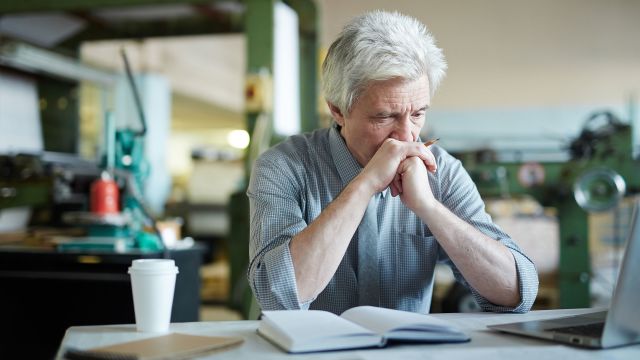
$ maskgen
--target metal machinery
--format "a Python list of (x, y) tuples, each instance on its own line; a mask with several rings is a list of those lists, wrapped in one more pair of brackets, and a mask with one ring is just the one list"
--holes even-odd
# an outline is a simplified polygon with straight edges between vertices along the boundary
[(18, 155), (16, 156), (0, 156), (0, 209), (7, 208), (12, 208), (24, 206), (37, 206), (46, 203), (51, 195), (52, 184), (49, 178), (45, 176), (44, 171), (38, 157), (27, 155)]
[[(300, 53), (300, 88), (302, 131), (318, 128), (317, 101), (318, 23), (314, 0), (168, 0), (164, 1), (150, 0), (69, 0), (59, 1), (37, 0), (28, 2), (12, 1), (0, 2), (0, 16), (49, 13), (80, 19), (85, 26), (48, 50), (76, 57), (81, 42), (111, 39), (141, 39), (154, 37), (208, 34), (245, 33), (247, 48), (247, 100), (265, 100), (273, 91), (269, 80), (274, 68), (274, 6), (282, 1), (298, 13)], [(136, 249), (120, 254), (101, 254), (79, 249), (61, 252), (0, 247), (0, 280), (3, 290), (0, 303), (5, 323), (0, 329), (0, 357), (33, 358), (51, 357), (67, 326), (134, 322), (126, 267), (133, 257), (155, 257), (168, 255), (155, 252), (138, 253)], [(59, 200), (66, 210), (86, 207), (90, 182), (100, 175), (101, 168), (110, 167), (107, 161), (100, 166), (76, 162), (77, 156), (49, 161), (45, 157), (14, 156), (0, 159), (0, 209), (18, 206), (43, 206), (49, 208)], [(51, 106), (41, 111), (45, 150), (75, 154), (78, 150), (79, 125), (77, 82), (67, 80), (78, 72), (73, 68), (71, 76), (53, 76), (47, 72), (36, 72), (39, 97), (51, 105), (63, 97), (69, 100), (64, 108)], [(248, 202), (243, 189), (230, 198), (228, 210), (232, 222), (227, 244), (230, 258), (232, 293), (228, 304), (249, 318), (253, 298), (246, 279), (249, 233)], [(200, 279), (199, 268), (204, 248), (172, 252), (168, 256), (175, 258), (181, 274), (177, 282), (172, 321), (194, 321), (198, 319)], [(268, 125), (273, 113), (266, 102), (258, 101), (259, 105), (246, 110), (247, 130), (254, 135), (246, 158), (247, 180), (252, 162), (259, 152), (273, 141)], [(116, 177), (131, 179), (117, 170), (143, 175), (144, 169), (136, 168), (139, 136), (136, 131), (115, 130), (117, 141), (114, 145)], [(182, 6), (186, 15), (181, 17), (154, 18), (152, 14), (138, 18), (125, 17), (116, 21), (96, 15), (98, 10), (114, 8), (121, 11), (133, 6), (139, 14), (146, 8)], [(256, 92), (250, 91), (250, 79), (259, 72), (263, 81), (254, 82)], [(38, 349), (31, 346), (34, 337), (40, 339)], [(260, 99), (251, 99), (258, 92), (267, 96)], [(56, 65), (52, 61), (38, 66)], [(26, 166), (36, 171), (23, 171)], [(52, 209), (48, 214), (60, 214)]]
[[(140, 124), (140, 129), (136, 130), (130, 127), (116, 129), (112, 115), (109, 111), (105, 117), (105, 141), (104, 152), (100, 166), (102, 170), (101, 177), (93, 183), (90, 190), (92, 205), (91, 213), (79, 212), (72, 215), (68, 222), (73, 223), (85, 223), (89, 228), (89, 235), (95, 237), (124, 237), (131, 240), (124, 246), (131, 248), (153, 251), (165, 250), (155, 219), (149, 210), (143, 197), (146, 180), (149, 174), (149, 165), (144, 154), (144, 142), (147, 131), (147, 122), (140, 98), (126, 54), (123, 49), (121, 52), (131, 93), (134, 98)], [(121, 212), (116, 205), (108, 214), (96, 213), (96, 203), (110, 200), (108, 196), (119, 197), (115, 200), (123, 204)], [(86, 243), (76, 242), (67, 244), (73, 248), (78, 246), (88, 248), (102, 245), (90, 241)], [(112, 196), (104, 192), (96, 193), (96, 189), (108, 185), (110, 180), (114, 188)], [(124, 189), (121, 195), (115, 187)], [(144, 228), (150, 228), (151, 232)]]
[(502, 197), (521, 194), (531, 195), (543, 205), (557, 208), (559, 224), (560, 253), (558, 278), (559, 294), (559, 304), (561, 308), (590, 307), (590, 279), (592, 275), (588, 242), (588, 213), (592, 211), (605, 211), (615, 206), (626, 193), (640, 192), (640, 160), (632, 157), (632, 127), (620, 121), (611, 112), (599, 112), (593, 114), (587, 121), (578, 137), (571, 141), (568, 150), (571, 159), (566, 162), (497, 162), (491, 152), (474, 152), (457, 154), (472, 177), (483, 197)]
[[(69, 151), (57, 152), (5, 154), (0, 161), (0, 189), (0, 209), (21, 206), (31, 206), (48, 207), (48, 214), (38, 223), (50, 226), (82, 225), (88, 228), (89, 238), (71, 240), (59, 244), (60, 248), (113, 249), (116, 239), (133, 238), (125, 244), (127, 248), (143, 248), (149, 250), (158, 250), (163, 248), (158, 236), (144, 230), (145, 223), (150, 223), (149, 227), (154, 228), (153, 219), (146, 210), (143, 198), (144, 183), (148, 174), (148, 165), (144, 156), (144, 137), (146, 130), (146, 121), (126, 58), (123, 53), (129, 81), (143, 127), (138, 132), (128, 128), (115, 128), (113, 118), (109, 112), (105, 118), (105, 153), (101, 164), (83, 159)], [(8, 41), (0, 45), (0, 65), (40, 76), (40, 82), (57, 82), (59, 77), (71, 82), (88, 81), (98, 84), (106, 93), (115, 82), (115, 74), (85, 66), (71, 58), (15, 41)], [(118, 181), (113, 183), (116, 193), (113, 200), (117, 207), (108, 214), (100, 214), (89, 211), (89, 196), (93, 182), (101, 177), (101, 171)], [(73, 117), (65, 118), (66, 111), (59, 119), (66, 125), (73, 125)], [(44, 135), (46, 144), (47, 138), (58, 133), (49, 134), (45, 128)], [(50, 119), (46, 113), (40, 115), (46, 121)], [(118, 205), (121, 201), (124, 209), (121, 213)], [(45, 149), (59, 149), (49, 144)], [(119, 192), (123, 195), (120, 202)]]
[[(200, 293), (200, 267), (204, 248), (199, 245), (186, 249), (160, 251), (158, 237), (143, 243), (145, 232), (140, 229), (141, 218), (118, 225), (105, 221), (97, 224), (98, 217), (89, 211), (91, 188), (105, 167), (122, 181), (125, 209), (143, 211), (144, 203), (133, 190), (141, 188), (136, 182), (144, 179), (141, 133), (127, 129), (115, 129), (107, 120), (113, 156), (101, 166), (92, 161), (85, 160), (71, 153), (51, 152), (0, 155), (0, 210), (29, 207), (33, 212), (28, 229), (8, 236), (9, 241), (0, 241), (0, 286), (3, 290), (0, 299), (0, 316), (4, 320), (0, 328), (0, 358), (52, 358), (66, 329), (71, 326), (99, 324), (134, 323), (131, 288), (127, 268), (133, 259), (167, 257), (174, 259), (180, 269), (171, 316), (174, 322), (197, 321), (199, 317)], [(52, 74), (68, 79), (83, 79), (79, 74), (61, 74), (45, 65), (46, 71), (18, 55), (22, 50), (32, 54), (34, 50), (27, 47), (6, 48), (0, 45), (0, 64), (6, 66), (12, 71), (21, 70), (41, 77), (42, 82), (51, 81), (55, 83), (57, 78), (46, 78)], [(38, 59), (47, 59), (46, 63), (67, 64), (58, 57), (49, 52), (35, 50)], [(130, 246), (114, 247), (115, 239), (129, 241)], [(73, 117), (60, 116), (60, 125), (73, 121)], [(77, 225), (89, 225), (89, 238)], [(72, 62), (71, 69), (79, 72), (83, 69)], [(48, 120), (46, 114), (40, 114), (43, 119)], [(45, 142), (49, 134), (44, 130)], [(66, 215), (72, 215), (71, 223)]]

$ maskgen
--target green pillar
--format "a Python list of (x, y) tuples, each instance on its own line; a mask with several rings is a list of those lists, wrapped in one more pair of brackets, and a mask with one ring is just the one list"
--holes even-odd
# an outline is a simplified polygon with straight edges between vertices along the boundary
[[(231, 264), (231, 276), (232, 294), (230, 305), (242, 312), (244, 317), (254, 319), (257, 315), (257, 308), (246, 279), (248, 261), (249, 227), (249, 203), (245, 194), (253, 160), (247, 151), (245, 159), (246, 180), (244, 186), (231, 197), (229, 207), (231, 222), (229, 248)], [(303, 131), (309, 131), (318, 127), (317, 102), (317, 43), (317, 15), (314, 1), (304, 0), (289, 0), (284, 2), (297, 12), (299, 18), (300, 46), (300, 55), (301, 127)], [(247, 49), (247, 74), (257, 74), (266, 70), (273, 79), (274, 39), (274, 11), (277, 0), (248, 0), (244, 2), (247, 7), (245, 18), (245, 30)], [(270, 109), (263, 109), (262, 112), (246, 112), (247, 130), (252, 135), (258, 116), (267, 116), (271, 122), (272, 113)], [(263, 90), (273, 96), (272, 81), (262, 84), (270, 88)]]
[(317, 46), (317, 40), (315, 35), (301, 34), (300, 43), (300, 51), (301, 55), (300, 62), (300, 78), (301, 82), (300, 87), (301, 97), (300, 95), (301, 102), (300, 106), (301, 114), (301, 126), (302, 132), (309, 132), (319, 127), (319, 120), (317, 106), (317, 99), (318, 95), (317, 86), (317, 59), (318, 55)]
[[(246, 0), (247, 9), (245, 19), (245, 30), (247, 49), (247, 73), (257, 73), (264, 69), (268, 71), (269, 74), (273, 75), (274, 24), (274, 7), (276, 0)], [(253, 131), (258, 113), (247, 113), (247, 129), (250, 133)], [(273, 92), (273, 88), (268, 90)]]
[[(240, 190), (232, 195), (229, 203), (230, 231), (228, 245), (231, 271), (230, 278), (231, 295), (229, 301), (229, 306), (240, 311), (244, 318), (255, 319), (257, 315), (251, 312), (257, 307), (246, 278), (249, 258), (249, 202), (245, 193), (250, 174), (251, 166), (249, 152), (245, 154), (245, 183)], [(264, 69), (273, 74), (274, 16), (274, 8), (275, 0), (246, 0), (247, 10), (245, 20), (245, 30), (247, 49), (247, 73), (258, 73)], [(247, 112), (246, 116), (247, 126), (247, 131), (252, 134), (258, 117), (261, 113)], [(264, 90), (273, 92), (272, 88)]]
[(317, 107), (318, 95), (318, 13), (314, 2), (306, 0), (290, 0), (285, 2), (298, 13), (299, 26), (300, 66), (300, 92), (301, 128), (302, 132), (307, 132), (319, 128), (319, 120)]
[(561, 202), (557, 205), (559, 217), (560, 245), (560, 252), (558, 282), (559, 292), (559, 308), (579, 308), (590, 307), (590, 280), (591, 268), (588, 241), (588, 214), (580, 208), (573, 198)]

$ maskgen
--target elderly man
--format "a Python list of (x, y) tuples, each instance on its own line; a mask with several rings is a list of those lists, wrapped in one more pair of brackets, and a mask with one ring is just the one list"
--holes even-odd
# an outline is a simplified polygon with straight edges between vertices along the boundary
[(472, 181), (459, 162), (438, 145), (425, 146), (419, 138), (432, 97), (445, 73), (446, 65), (442, 52), (425, 26), (413, 18), (396, 13), (375, 11), (356, 18), (349, 23), (331, 46), (323, 65), (323, 91), (334, 121), (331, 128), (291, 137), (263, 154), (256, 162), (248, 190), (251, 212), (251, 228), (249, 282), (260, 305), (265, 310), (288, 309), (320, 309), (338, 313), (355, 306), (370, 305), (423, 313), (429, 313), (436, 262), (450, 264), (457, 279), (470, 289), (478, 304), (486, 311), (527, 312), (533, 304), (538, 289), (538, 279), (534, 265), (511, 239), (492, 222)]

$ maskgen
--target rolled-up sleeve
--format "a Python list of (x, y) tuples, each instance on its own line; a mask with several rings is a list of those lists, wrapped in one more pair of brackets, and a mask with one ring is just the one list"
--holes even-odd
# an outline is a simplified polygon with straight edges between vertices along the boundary
[(514, 241), (493, 222), (490, 215), (486, 213), (484, 204), (476, 187), (469, 175), (458, 160), (451, 157), (444, 168), (439, 165), (439, 191), (440, 201), (459, 217), (472, 225), (480, 231), (505, 245), (513, 255), (515, 262), (519, 285), (520, 303), (513, 307), (507, 307), (491, 303), (468, 284), (460, 272), (442, 249), (439, 255), (439, 260), (450, 265), (457, 280), (471, 291), (476, 301), (484, 311), (525, 313), (530, 310), (536, 298), (538, 289), (538, 275), (533, 261), (526, 256)]
[(247, 193), (250, 203), (250, 235), (248, 279), (253, 292), (259, 304), (263, 310), (299, 309), (308, 307), (310, 303), (300, 303), (297, 291), (295, 274), (289, 246), (290, 240), (307, 226), (302, 216), (300, 194), (300, 182), (286, 162), (276, 160), (268, 156), (263, 156), (256, 163), (253, 170)]

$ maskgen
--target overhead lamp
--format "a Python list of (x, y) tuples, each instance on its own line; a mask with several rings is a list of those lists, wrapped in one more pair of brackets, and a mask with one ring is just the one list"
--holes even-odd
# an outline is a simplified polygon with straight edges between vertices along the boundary
[(250, 137), (247, 131), (243, 130), (233, 130), (228, 133), (227, 138), (228, 143), (233, 147), (239, 149), (244, 149), (248, 147), (250, 141)]

